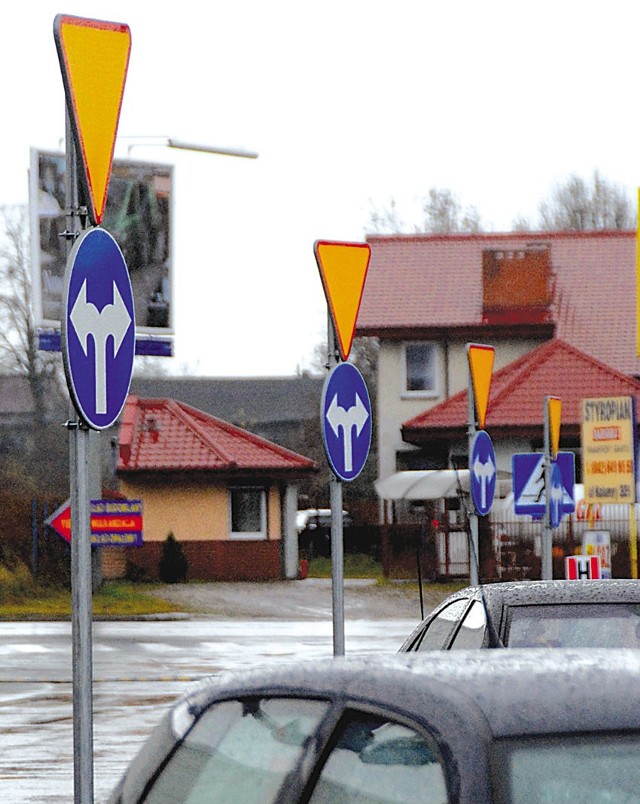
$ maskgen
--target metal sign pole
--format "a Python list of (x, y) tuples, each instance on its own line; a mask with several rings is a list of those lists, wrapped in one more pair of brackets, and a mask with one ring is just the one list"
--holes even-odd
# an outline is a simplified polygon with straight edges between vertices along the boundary
[(544, 456), (543, 460), (544, 476), (545, 510), (543, 521), (541, 553), (541, 579), (550, 581), (553, 577), (552, 549), (553, 537), (553, 530), (551, 522), (551, 480), (552, 462), (550, 436), (549, 407), (545, 399), (543, 419), (544, 423)]
[[(92, 595), (89, 482), (89, 429), (76, 417), (67, 424), (69, 429), (72, 533), (71, 544), (73, 720), (74, 766), (74, 804), (93, 804), (93, 732), (92, 689)], [(67, 240), (69, 253), (82, 227), (79, 212), (79, 195), (76, 150), (68, 111), (66, 121), (66, 168)]]
[[(333, 648), (334, 656), (345, 656), (344, 612), (344, 550), (343, 527), (343, 492), (341, 480), (332, 472), (330, 483), (331, 537), (332, 595), (333, 629)], [(328, 320), (328, 371), (338, 364), (338, 356), (335, 332), (330, 314)]]
[[(469, 519), (470, 535), (470, 586), (477, 586), (479, 582), (479, 536), (478, 517), (473, 500), (473, 495), (470, 495)], [(475, 403), (471, 373), (469, 374), (468, 387), (468, 443), (469, 465), (471, 462), (471, 457), (476, 430), (475, 407)]]

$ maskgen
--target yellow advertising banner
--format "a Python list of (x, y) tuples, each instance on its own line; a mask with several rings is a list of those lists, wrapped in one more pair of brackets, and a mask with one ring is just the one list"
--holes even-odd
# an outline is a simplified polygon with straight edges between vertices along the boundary
[(635, 401), (633, 397), (586, 398), (582, 402), (582, 420), (581, 435), (583, 468), (584, 500), (588, 503), (635, 503), (635, 436), (636, 424)]

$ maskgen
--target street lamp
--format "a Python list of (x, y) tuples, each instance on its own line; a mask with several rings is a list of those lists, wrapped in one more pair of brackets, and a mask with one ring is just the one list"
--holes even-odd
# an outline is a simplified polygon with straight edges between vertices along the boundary
[(128, 145), (128, 154), (135, 147), (151, 147), (156, 146), (214, 154), (252, 159), (258, 158), (258, 153), (254, 151), (249, 151), (241, 148), (221, 147), (205, 144), (188, 142), (174, 137), (165, 136), (149, 137), (129, 137), (123, 136), (118, 139), (140, 139), (140, 142), (133, 142)]

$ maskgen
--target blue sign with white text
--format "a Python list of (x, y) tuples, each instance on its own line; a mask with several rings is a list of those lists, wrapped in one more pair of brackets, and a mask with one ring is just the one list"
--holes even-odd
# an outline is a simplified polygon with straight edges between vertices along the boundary
[(329, 462), (336, 476), (344, 481), (354, 480), (363, 469), (367, 459), (371, 442), (372, 424), (371, 404), (365, 381), (356, 367), (349, 363), (343, 362), (335, 366), (327, 376), (323, 389), (321, 409), (322, 415), (322, 429), (326, 454)]
[(135, 348), (135, 317), (131, 282), (124, 258), (114, 238), (105, 229), (93, 228), (82, 233), (75, 243), (69, 258), (65, 280), (65, 300), (62, 327), (62, 349), (68, 388), (77, 413), (88, 427), (99, 430), (109, 427), (116, 421), (124, 405), (130, 386)]
[(497, 463), (494, 448), (490, 437), (486, 431), (480, 430), (476, 434), (473, 440), (469, 462), (471, 493), (477, 515), (486, 516), (492, 507), (497, 481)]

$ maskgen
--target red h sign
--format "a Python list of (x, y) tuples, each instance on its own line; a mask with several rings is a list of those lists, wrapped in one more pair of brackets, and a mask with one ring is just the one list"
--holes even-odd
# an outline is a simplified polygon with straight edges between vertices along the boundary
[(591, 580), (600, 579), (601, 575), (600, 570), (600, 558), (596, 555), (589, 556), (581, 555), (565, 556), (565, 577), (569, 580)]

